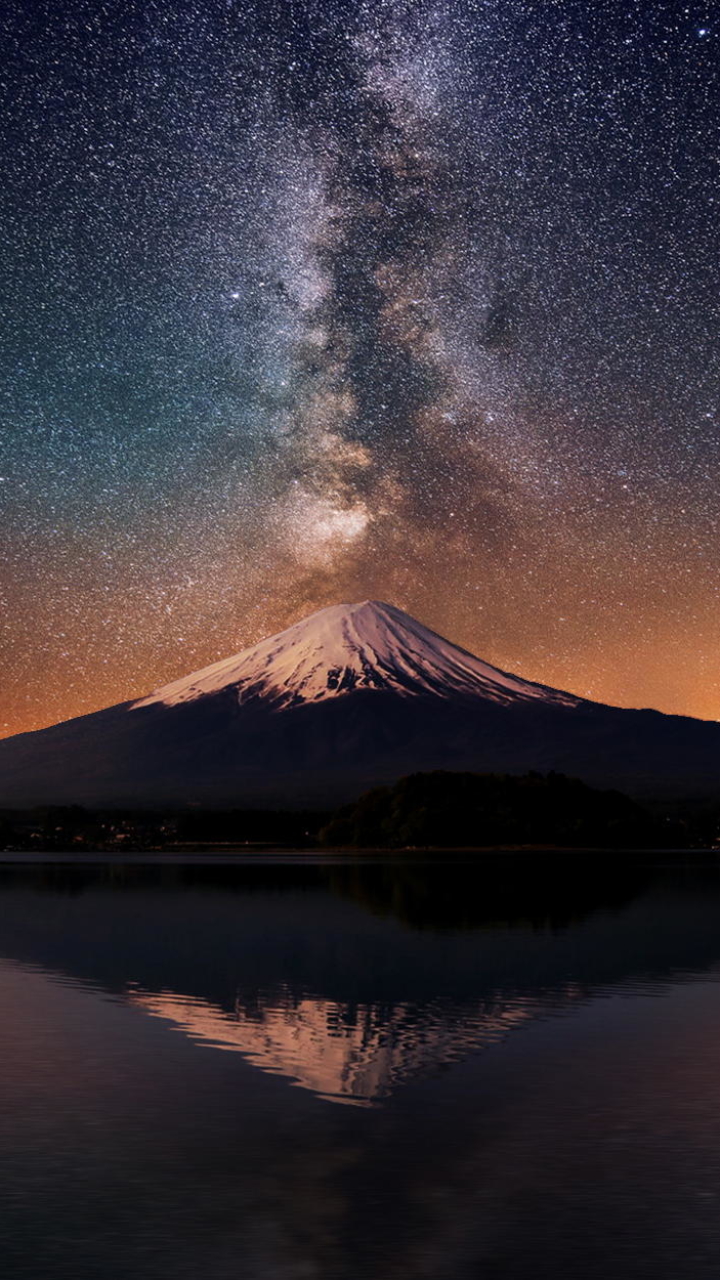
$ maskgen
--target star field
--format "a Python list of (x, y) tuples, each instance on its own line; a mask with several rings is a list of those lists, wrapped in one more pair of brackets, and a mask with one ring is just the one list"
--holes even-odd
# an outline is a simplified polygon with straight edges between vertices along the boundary
[(326, 604), (369, 597), (389, 600), (500, 667), (598, 700), (720, 718), (720, 585), (718, 471), (720, 448), (720, 22), (712, 5), (565, 0), (265, 0), (107, 4), (63, 0), (5, 6), (0, 17), (0, 503), (3, 693), (0, 733), (20, 732), (123, 700), (226, 655)]

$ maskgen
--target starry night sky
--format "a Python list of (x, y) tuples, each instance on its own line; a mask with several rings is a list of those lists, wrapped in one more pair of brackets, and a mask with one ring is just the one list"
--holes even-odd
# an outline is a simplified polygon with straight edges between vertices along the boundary
[(8, 0), (0, 16), (0, 453), (3, 734), (36, 727), (128, 698), (231, 653), (330, 602), (385, 598), (498, 666), (601, 700), (720, 718), (720, 139), (720, 19), (711, 5), (570, 0), (112, 0)]

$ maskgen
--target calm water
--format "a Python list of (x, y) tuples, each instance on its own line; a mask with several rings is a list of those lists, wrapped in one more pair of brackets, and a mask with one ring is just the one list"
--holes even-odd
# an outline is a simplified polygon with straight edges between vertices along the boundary
[(619, 860), (585, 870), (569, 857), (549, 872), (511, 859), (491, 865), (130, 867), (111, 865), (0, 867), (0, 1251), (4, 1276), (42, 1280), (302, 1280), (587, 1277), (710, 1278), (720, 1275), (720, 873), (713, 868), (630, 869)]

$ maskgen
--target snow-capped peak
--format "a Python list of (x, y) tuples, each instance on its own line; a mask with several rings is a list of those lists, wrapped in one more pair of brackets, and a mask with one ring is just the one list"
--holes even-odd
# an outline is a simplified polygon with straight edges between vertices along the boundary
[(164, 686), (133, 704), (131, 710), (157, 703), (173, 706), (233, 688), (242, 704), (258, 697), (278, 708), (305, 703), (314, 703), (362, 689), (389, 690), (403, 696), (480, 696), (500, 703), (531, 699), (572, 706), (582, 700), (500, 671), (439, 636), (399, 609), (383, 602), (366, 601), (327, 607), (278, 634), (232, 657)]

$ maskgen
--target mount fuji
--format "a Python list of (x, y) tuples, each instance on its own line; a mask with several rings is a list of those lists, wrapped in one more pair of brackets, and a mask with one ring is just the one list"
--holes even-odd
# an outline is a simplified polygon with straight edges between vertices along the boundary
[(367, 788), (419, 770), (437, 769), (514, 772), (559, 770), (593, 783), (618, 786), (639, 795), (717, 795), (720, 791), (720, 723), (606, 706), (508, 674), (471, 655), (388, 603), (368, 602), (331, 606), (239, 654), (166, 685), (137, 700), (0, 742), (0, 806), (79, 803), (89, 806), (327, 806), (351, 799)]

